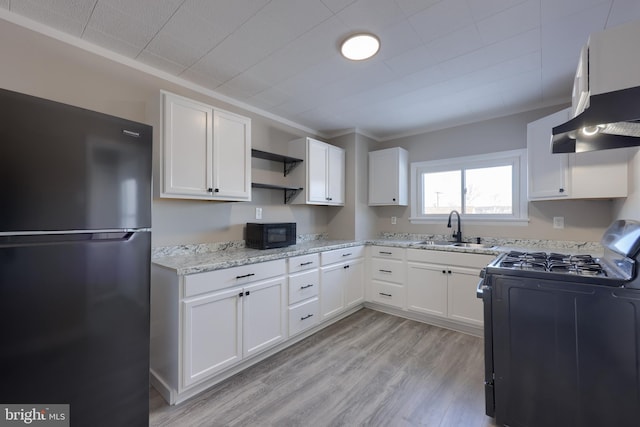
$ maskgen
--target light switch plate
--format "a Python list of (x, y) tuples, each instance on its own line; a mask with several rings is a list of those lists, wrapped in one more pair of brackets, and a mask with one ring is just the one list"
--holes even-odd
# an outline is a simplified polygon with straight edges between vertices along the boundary
[(262, 219), (262, 208), (257, 207), (255, 211), (255, 219), (257, 220)]
[(391, 218), (391, 224), (393, 224), (393, 225), (397, 224), (397, 217), (393, 216)]

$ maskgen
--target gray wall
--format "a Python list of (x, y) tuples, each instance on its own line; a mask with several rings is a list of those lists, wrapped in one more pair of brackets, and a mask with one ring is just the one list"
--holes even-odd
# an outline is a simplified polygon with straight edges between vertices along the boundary
[[(286, 154), (288, 141), (304, 135), (302, 131), (281, 124), (129, 67), (7, 22), (0, 19), (0, 56), (2, 60), (0, 83), (3, 88), (46, 98), (150, 124), (154, 121), (147, 116), (148, 102), (155, 102), (160, 89), (166, 90), (208, 103), (252, 118), (252, 146), (256, 148)], [(255, 219), (255, 207), (262, 207), (264, 221), (297, 221), (299, 233), (323, 233), (327, 231), (327, 208), (321, 207), (283, 205), (282, 193), (274, 190), (253, 190), (253, 201), (249, 203), (225, 203), (164, 199), (154, 199), (153, 204), (153, 246), (243, 239), (243, 224)], [(273, 183), (283, 179), (277, 164), (253, 159), (255, 180), (273, 178)]]
[[(555, 107), (551, 107), (486, 121), (388, 141), (378, 144), (376, 148), (400, 146), (408, 150), (410, 162), (433, 160), (526, 148), (526, 124), (561, 109), (566, 105), (560, 105)], [(530, 221), (526, 227), (506, 224), (497, 226), (463, 224), (463, 236), (468, 237), (513, 237), (535, 239), (548, 239), (586, 241), (599, 241), (602, 233), (612, 220), (612, 200), (565, 200), (559, 201), (529, 202), (528, 209)], [(448, 234), (451, 230), (446, 228), (446, 224), (411, 224), (408, 219), (411, 211), (410, 207), (380, 207), (375, 209), (377, 220), (376, 230), (381, 231), (426, 234)], [(553, 216), (565, 216), (565, 229), (559, 230), (552, 228)], [(397, 225), (390, 224), (392, 215), (398, 218)]]
[[(413, 225), (408, 223), (409, 207), (367, 207), (367, 151), (400, 145), (409, 151), (410, 161), (423, 161), (526, 147), (526, 123), (560, 109), (559, 106), (474, 124), (378, 143), (362, 135), (354, 133), (328, 141), (347, 149), (347, 203), (345, 207), (291, 206), (282, 204), (282, 193), (272, 190), (254, 190), (252, 203), (224, 203), (162, 199), (153, 200), (153, 246), (243, 239), (243, 224), (254, 219), (256, 207), (262, 207), (264, 221), (297, 221), (299, 234), (330, 232), (332, 238), (370, 238), (383, 231), (444, 234), (448, 231), (443, 224), (431, 225)], [(0, 38), (7, 42), (0, 44), (2, 60), (1, 87), (151, 124), (147, 114), (148, 104), (163, 89), (202, 101), (252, 118), (252, 147), (286, 154), (288, 140), (307, 135), (303, 131), (290, 127), (159, 78), (7, 22), (0, 20)], [(597, 241), (612, 218), (620, 216), (637, 217), (640, 210), (640, 195), (634, 193), (627, 201), (559, 201), (529, 203), (530, 224), (526, 227), (504, 226), (495, 227), (466, 225), (463, 233), (468, 236), (492, 236)], [(254, 181), (283, 182), (279, 165), (266, 161), (253, 159)], [(559, 232), (552, 229), (552, 216), (565, 216), (566, 229)], [(391, 227), (390, 216), (398, 216), (398, 224)], [(635, 171), (640, 170), (637, 157)]]

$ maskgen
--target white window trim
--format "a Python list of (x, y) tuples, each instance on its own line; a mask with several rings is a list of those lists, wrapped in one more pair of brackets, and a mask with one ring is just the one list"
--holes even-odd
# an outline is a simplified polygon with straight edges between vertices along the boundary
[(424, 171), (434, 172), (467, 168), (484, 167), (493, 166), (500, 162), (510, 162), (513, 166), (513, 188), (518, 190), (514, 192), (514, 199), (513, 203), (514, 213), (507, 215), (492, 214), (486, 215), (477, 214), (473, 215), (463, 214), (461, 216), (463, 221), (479, 225), (499, 225), (522, 226), (528, 225), (527, 169), (527, 149), (520, 149), (486, 154), (430, 161), (416, 162), (411, 162), (411, 180), (410, 184), (411, 192), (411, 215), (409, 219), (412, 224), (439, 224), (447, 220), (448, 215), (442, 214), (421, 215), (419, 207), (422, 203), (422, 181), (420, 177)]

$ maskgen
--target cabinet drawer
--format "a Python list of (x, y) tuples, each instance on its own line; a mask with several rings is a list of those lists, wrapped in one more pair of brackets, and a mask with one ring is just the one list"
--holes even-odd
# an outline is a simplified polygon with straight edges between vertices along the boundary
[(375, 258), (387, 258), (399, 260), (403, 260), (405, 248), (390, 247), (380, 246), (371, 246), (371, 256)]
[(403, 284), (405, 275), (405, 268), (403, 262), (389, 259), (385, 259), (373, 258), (371, 261), (371, 269), (372, 278), (377, 280), (393, 282)]
[(282, 259), (267, 262), (252, 264), (190, 275), (185, 276), (184, 281), (185, 286), (184, 297), (188, 297), (199, 294), (223, 289), (229, 287), (241, 285), (285, 274), (286, 272), (286, 261)]
[(293, 304), (303, 300), (317, 295), (319, 287), (319, 270), (316, 269), (289, 276), (289, 304)]
[(371, 300), (375, 302), (400, 308), (404, 308), (405, 304), (405, 296), (406, 290), (404, 286), (392, 283), (378, 281), (374, 280), (371, 287)]
[(414, 261), (454, 266), (459, 266), (472, 268), (476, 267), (479, 269), (489, 264), (492, 260), (496, 258), (496, 255), (477, 254), (458, 252), (439, 251), (431, 250), (409, 249), (407, 251), (407, 257), (408, 261)]
[(323, 266), (326, 265), (336, 263), (341, 261), (354, 259), (363, 256), (364, 246), (356, 246), (352, 247), (323, 252), (321, 255), (321, 262)]
[(312, 298), (314, 299), (289, 307), (289, 336), (292, 336), (309, 328), (319, 323), (319, 302), (318, 298)]
[(313, 268), (317, 268), (319, 265), (319, 254), (315, 253), (316, 254), (311, 254), (298, 256), (289, 258), (288, 262), (289, 266), (289, 273), (294, 273), (300, 271), (307, 270)]

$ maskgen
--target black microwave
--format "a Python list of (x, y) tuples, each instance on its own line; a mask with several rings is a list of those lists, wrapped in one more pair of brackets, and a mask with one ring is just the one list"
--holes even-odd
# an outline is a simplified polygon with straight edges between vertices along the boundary
[(246, 223), (246, 236), (245, 243), (246, 247), (258, 249), (268, 249), (285, 247), (296, 244), (296, 223)]

